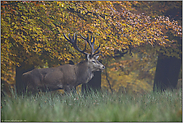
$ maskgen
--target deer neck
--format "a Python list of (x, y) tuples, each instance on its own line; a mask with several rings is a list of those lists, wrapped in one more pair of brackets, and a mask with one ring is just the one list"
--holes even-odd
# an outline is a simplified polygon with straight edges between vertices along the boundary
[(77, 76), (77, 81), (82, 84), (82, 83), (86, 83), (90, 81), (93, 77), (94, 75), (92, 71), (92, 69), (87, 61), (83, 61), (85, 62), (79, 62), (81, 63), (77, 64), (77, 71), (76, 69)]

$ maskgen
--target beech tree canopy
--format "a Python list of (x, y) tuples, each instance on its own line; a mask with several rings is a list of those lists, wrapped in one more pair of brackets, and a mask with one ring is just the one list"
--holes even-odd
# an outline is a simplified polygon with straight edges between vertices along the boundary
[[(168, 16), (153, 16), (139, 12), (141, 11), (139, 9), (137, 13), (137, 6), (143, 5), (139, 2), (135, 1), (131, 2), (127, 1), (54, 1), (50, 2), (44, 1), (35, 2), (23, 1), (18, 2), (10, 1), (1, 1), (1, 75), (2, 73), (1, 79), (11, 83), (13, 79), (11, 72), (14, 66), (19, 66), (23, 63), (27, 65), (42, 66), (46, 64), (50, 66), (58, 65), (67, 63), (71, 60), (77, 63), (83, 56), (73, 48), (71, 44), (64, 39), (63, 33), (73, 35), (74, 33), (81, 34), (85, 36), (88, 34), (92, 35), (96, 37), (96, 46), (101, 45), (100, 50), (105, 58), (111, 57), (115, 57), (115, 52), (118, 51), (119, 55), (124, 52), (140, 48), (138, 51), (147, 55), (149, 52), (161, 52), (166, 55), (180, 57), (181, 51), (177, 48), (180, 45), (175, 38), (168, 37), (170, 34), (175, 37), (182, 38), (182, 25), (174, 20), (170, 20)], [(78, 40), (81, 47), (79, 48), (84, 48), (84, 42), (78, 35)], [(90, 53), (90, 47), (86, 48)]]

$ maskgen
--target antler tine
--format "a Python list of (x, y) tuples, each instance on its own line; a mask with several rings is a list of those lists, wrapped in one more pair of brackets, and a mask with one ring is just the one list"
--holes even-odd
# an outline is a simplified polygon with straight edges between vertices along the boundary
[(94, 54), (95, 50), (94, 47), (95, 37), (93, 37), (93, 42), (91, 42), (92, 38), (92, 37), (91, 35), (91, 40), (90, 41), (92, 50), (92, 54)]
[(90, 40), (89, 39), (89, 35), (88, 33), (87, 38), (84, 37), (80, 34), (82, 38), (88, 42), (91, 48), (91, 55), (94, 55), (99, 53), (100, 52), (99, 50), (96, 54), (95, 52), (100, 48), (100, 43), (98, 48), (97, 46), (97, 49), (94, 49), (95, 37), (93, 37), (93, 42), (91, 42), (92, 38), (92, 34)]
[[(100, 43), (99, 45), (94, 51), (94, 52), (98, 50), (100, 47)], [(100, 51), (99, 50), (99, 52), (100, 52)]]
[[(93, 53), (97, 51), (100, 47), (100, 43), (99, 45), (95, 50), (94, 47), (95, 37), (93, 37), (93, 43), (92, 41), (91, 45), (92, 43)], [(97, 54), (101, 51), (96, 52), (98, 53), (94, 53)]]
[[(92, 35), (90, 41), (89, 40), (89, 34), (87, 34), (87, 38), (83, 36), (80, 34), (81, 37), (88, 42), (92, 50), (93, 51), (92, 45), (91, 43), (92, 37)], [(91, 51), (91, 56), (93, 53), (93, 52), (92, 53)]]
[(73, 38), (70, 37), (70, 33), (68, 34), (69, 38), (67, 38), (67, 37), (63, 32), (64, 37), (71, 43), (72, 43), (73, 47), (79, 51), (80, 52), (84, 54), (89, 54), (85, 52), (86, 50), (86, 41), (85, 43), (85, 47), (82, 51), (77, 45), (77, 34), (74, 33)]

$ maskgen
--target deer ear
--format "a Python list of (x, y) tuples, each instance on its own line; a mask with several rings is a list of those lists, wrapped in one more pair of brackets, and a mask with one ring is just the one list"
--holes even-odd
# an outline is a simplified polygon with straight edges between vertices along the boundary
[(91, 59), (90, 58), (90, 54), (87, 54), (86, 57), (87, 60)]
[(98, 55), (94, 58), (98, 59), (100, 57)]

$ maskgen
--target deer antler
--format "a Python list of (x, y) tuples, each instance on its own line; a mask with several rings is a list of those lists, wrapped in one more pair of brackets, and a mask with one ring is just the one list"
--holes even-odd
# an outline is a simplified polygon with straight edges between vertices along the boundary
[(85, 44), (85, 48), (83, 50), (79, 49), (79, 48), (76, 43), (77, 39), (77, 34), (74, 33), (73, 38), (70, 37), (70, 34), (68, 34), (69, 38), (67, 38), (67, 37), (63, 32), (64, 37), (71, 43), (72, 43), (72, 44), (74, 47), (76, 49), (80, 52), (86, 55), (89, 54), (85, 52), (86, 50), (86, 41)]
[[(76, 49), (80, 52), (86, 55), (90, 55), (93, 56), (99, 53), (100, 53), (100, 51), (96, 52), (100, 47), (100, 43), (99, 46), (95, 49), (94, 50), (95, 37), (93, 37), (93, 42), (91, 42), (92, 38), (92, 34), (91, 36), (91, 38), (89, 41), (89, 33), (87, 37), (87, 38), (83, 36), (80, 34), (82, 38), (86, 41), (85, 44), (85, 48), (83, 50), (79, 49), (79, 46), (78, 48), (76, 41), (77, 43), (77, 34), (74, 33), (73, 38), (71, 38), (70, 34), (68, 34), (69, 38), (67, 38), (67, 37), (63, 32), (64, 37), (71, 43), (72, 43), (72, 44), (74, 47)], [(91, 54), (85, 52), (86, 50), (86, 42), (88, 42), (89, 46), (90, 44), (91, 50)]]
[[(94, 42), (95, 42), (95, 37), (93, 37), (93, 42), (90, 41), (92, 40), (92, 35), (91, 35), (91, 39), (89, 40), (89, 33), (88, 35), (87, 38), (85, 37), (80, 34), (83, 39), (86, 40), (89, 44), (91, 48), (91, 54), (93, 56), (101, 52), (100, 51), (96, 52), (100, 48), (100, 43), (99, 46), (96, 49), (94, 49)], [(95, 52), (96, 52), (96, 53)]]

